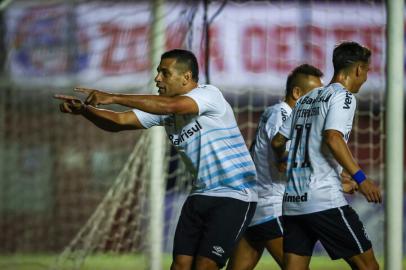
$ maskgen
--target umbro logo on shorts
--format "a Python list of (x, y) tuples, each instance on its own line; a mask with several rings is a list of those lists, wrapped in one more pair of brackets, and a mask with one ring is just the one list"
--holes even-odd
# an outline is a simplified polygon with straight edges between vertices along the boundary
[(222, 247), (218, 246), (213, 246), (213, 248), (212, 253), (220, 257), (222, 257), (225, 251), (224, 251)]

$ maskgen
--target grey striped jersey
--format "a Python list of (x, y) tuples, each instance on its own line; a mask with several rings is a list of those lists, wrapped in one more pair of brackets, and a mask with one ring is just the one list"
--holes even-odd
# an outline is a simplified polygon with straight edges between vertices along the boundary
[(200, 85), (183, 96), (191, 97), (197, 104), (199, 109), (198, 115), (155, 115), (138, 110), (134, 110), (142, 125), (146, 128), (158, 125), (164, 126), (169, 139), (180, 155), (192, 177), (192, 195), (196, 194), (223, 197), (229, 197), (249, 202), (257, 201), (256, 182), (256, 170), (253, 162), (241, 133), (238, 127), (231, 107), (225, 99), (219, 89), (211, 85)]

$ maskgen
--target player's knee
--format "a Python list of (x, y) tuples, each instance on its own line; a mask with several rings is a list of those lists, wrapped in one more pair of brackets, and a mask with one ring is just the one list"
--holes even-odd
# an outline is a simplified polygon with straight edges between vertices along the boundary
[(189, 268), (184, 264), (177, 262), (173, 261), (171, 265), (170, 270), (188, 270), (191, 268)]
[(365, 270), (379, 270), (379, 265), (376, 260), (375, 260), (368, 262), (366, 265)]
[(357, 270), (379, 270), (379, 266), (378, 262), (374, 259), (373, 260), (354, 262), (349, 262), (349, 266), (350, 265), (352, 269)]
[(195, 270), (218, 270), (219, 268), (219, 267), (216, 262), (208, 258), (200, 256), (199, 255), (196, 259), (195, 266)]

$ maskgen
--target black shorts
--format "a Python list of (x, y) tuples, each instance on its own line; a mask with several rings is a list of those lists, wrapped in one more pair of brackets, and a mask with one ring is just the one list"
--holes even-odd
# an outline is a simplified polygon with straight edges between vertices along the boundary
[(178, 255), (201, 256), (209, 258), (216, 262), (220, 268), (224, 266), (226, 262), (247, 226), (250, 222), (255, 211), (256, 202), (246, 202), (232, 198), (198, 195), (194, 195), (188, 197), (183, 206), (176, 230), (175, 235), (173, 253), (174, 258)]
[(283, 236), (282, 217), (278, 217), (276, 218), (271, 220), (260, 224), (249, 227), (247, 229), (244, 236), (248, 240), (255, 242), (266, 241), (275, 239)]
[(316, 242), (318, 239), (332, 259), (347, 258), (363, 253), (371, 248), (372, 245), (365, 231), (364, 227), (357, 214), (349, 205), (309, 214), (293, 216), (284, 216), (284, 252), (305, 256), (311, 256)]

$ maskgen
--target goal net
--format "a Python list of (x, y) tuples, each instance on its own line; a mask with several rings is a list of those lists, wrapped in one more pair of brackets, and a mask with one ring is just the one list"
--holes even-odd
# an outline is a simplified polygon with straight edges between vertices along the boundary
[[(120, 92), (151, 93), (152, 74), (149, 32), (153, 24), (152, 1), (11, 1), (1, 15), (4, 40), (0, 89), (0, 143), (1, 151), (0, 174), (0, 254), (41, 253), (59, 254), (52, 265), (52, 269), (80, 269), (89, 257), (99, 254), (138, 254), (134, 257), (142, 268), (150, 264), (146, 255), (152, 245), (149, 239), (150, 224), (149, 175), (154, 168), (149, 152), (151, 142), (148, 131), (109, 133), (100, 130), (80, 117), (61, 114), (58, 110), (58, 102), (51, 98), (54, 93), (72, 94), (71, 89), (78, 85)], [(368, 46), (372, 52), (371, 68), (368, 80), (357, 96), (358, 108), (350, 141), (351, 150), (363, 169), (383, 187), (383, 151), (384, 133), (383, 112), (385, 45), (385, 7), (383, 1), (315, 1), (285, 0), (263, 1), (192, 1), (181, 0), (164, 2), (164, 16), (158, 18), (165, 26), (165, 49), (182, 48), (192, 50), (197, 56), (200, 63), (200, 83), (210, 82), (220, 88), (234, 110), (240, 128), (249, 147), (254, 137), (259, 117), (265, 108), (283, 99), (286, 76), (297, 65), (309, 62), (324, 71), (324, 82), (328, 83), (332, 75), (332, 52), (335, 44), (342, 40), (353, 40)], [(190, 179), (175, 150), (168, 143), (165, 150), (165, 172), (162, 251), (170, 255), (175, 228), (181, 207), (190, 189)], [(382, 255), (384, 232), (383, 207), (368, 205), (361, 195), (347, 197), (361, 216), (378, 255)], [(112, 109), (126, 110), (119, 106), (108, 106)], [(315, 253), (324, 254), (320, 246)]]

